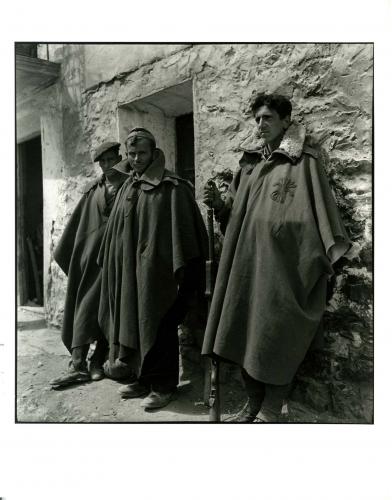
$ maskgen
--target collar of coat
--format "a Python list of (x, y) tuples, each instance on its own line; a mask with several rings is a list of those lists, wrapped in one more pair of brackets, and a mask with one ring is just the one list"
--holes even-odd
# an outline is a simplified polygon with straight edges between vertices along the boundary
[(122, 160), (114, 166), (113, 165), (113, 170), (115, 170), (122, 174), (124, 174), (128, 177), (130, 173), (131, 169), (129, 162), (127, 157), (126, 159)]
[[(305, 127), (296, 121), (292, 121), (285, 133), (279, 147), (270, 154), (280, 153), (286, 156), (294, 163), (298, 161), (304, 151), (310, 149), (305, 145), (306, 131)], [(254, 153), (263, 154), (266, 145), (263, 140), (254, 135), (253, 135), (245, 141), (239, 148), (239, 150), (249, 153)]]
[[(116, 164), (112, 169), (115, 170), (119, 173), (119, 178), (124, 181), (129, 178), (131, 168), (129, 164), (128, 159), (125, 159)], [(86, 194), (91, 190), (98, 185), (103, 185), (106, 180), (105, 174), (102, 174), (99, 178), (89, 182), (83, 189), (82, 192)]]
[(178, 185), (179, 181), (183, 181), (183, 179), (179, 176), (173, 172), (165, 168), (165, 157), (163, 151), (157, 148), (158, 153), (157, 157), (151, 164), (143, 173), (140, 177), (133, 177), (133, 185), (140, 185), (140, 189), (144, 191), (148, 191), (158, 187), (161, 183), (166, 182), (170, 182), (174, 184), (174, 185)]

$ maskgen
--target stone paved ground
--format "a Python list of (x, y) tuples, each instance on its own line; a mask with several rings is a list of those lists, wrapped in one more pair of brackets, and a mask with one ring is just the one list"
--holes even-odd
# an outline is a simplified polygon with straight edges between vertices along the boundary
[[(146, 412), (140, 406), (140, 399), (130, 400), (122, 400), (117, 392), (121, 383), (108, 379), (71, 387), (61, 390), (53, 390), (49, 385), (49, 381), (68, 369), (69, 356), (60, 339), (60, 334), (58, 330), (47, 328), (43, 315), (21, 308), (18, 312), (17, 355), (17, 422), (186, 422), (209, 422), (208, 410), (203, 403), (203, 379), (201, 370), (195, 365), (193, 370), (187, 369), (188, 376), (181, 380), (177, 399), (160, 411)], [(226, 382), (222, 387), (222, 422), (227, 419), (241, 408), (244, 403), (244, 394), (237, 379), (229, 380), (227, 372), (225, 378)], [(297, 403), (289, 403), (289, 416), (285, 416), (287, 422), (332, 422), (336, 421), (329, 415), (317, 415)]]

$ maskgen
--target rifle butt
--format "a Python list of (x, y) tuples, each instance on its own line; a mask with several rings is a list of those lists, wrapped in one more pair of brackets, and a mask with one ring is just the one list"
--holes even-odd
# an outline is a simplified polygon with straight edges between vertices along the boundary
[(211, 370), (210, 384), (209, 411), (209, 422), (220, 422), (221, 417), (220, 400), (220, 390), (219, 363), (217, 359), (212, 359), (210, 364)]

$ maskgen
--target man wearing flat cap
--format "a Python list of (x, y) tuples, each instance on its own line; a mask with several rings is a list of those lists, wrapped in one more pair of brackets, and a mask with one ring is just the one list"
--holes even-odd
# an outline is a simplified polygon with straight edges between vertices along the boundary
[[(72, 356), (68, 373), (51, 381), (52, 388), (57, 388), (93, 380), (100, 380), (104, 375), (102, 366), (107, 353), (107, 343), (98, 324), (98, 312), (101, 283), (101, 270), (97, 263), (98, 253), (109, 215), (119, 188), (128, 177), (129, 166), (127, 162), (123, 162), (119, 152), (120, 144), (116, 142), (105, 142), (96, 149), (93, 159), (98, 162), (103, 173), (101, 177), (86, 188), (70, 219), (54, 252), (54, 258), (68, 278), (62, 329), (62, 341)], [(88, 368), (87, 359), (90, 345), (96, 342), (95, 350)]]
[(207, 244), (206, 230), (189, 182), (165, 168), (164, 152), (157, 148), (154, 136), (145, 128), (134, 128), (125, 140), (128, 157), (133, 172), (119, 192), (109, 219), (98, 260), (103, 269), (99, 318), (100, 324), (109, 343), (111, 361), (117, 359), (130, 365), (139, 378), (136, 382), (121, 387), (120, 393), (123, 398), (143, 398), (142, 405), (146, 410), (165, 407), (174, 396), (179, 379), (179, 353), (177, 328), (186, 314), (188, 301), (194, 292), (203, 288), (204, 266)]

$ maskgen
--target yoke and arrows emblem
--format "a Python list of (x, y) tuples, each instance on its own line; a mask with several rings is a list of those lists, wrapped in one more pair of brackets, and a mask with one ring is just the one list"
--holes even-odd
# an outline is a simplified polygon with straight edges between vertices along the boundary
[(277, 182), (272, 185), (278, 187), (271, 193), (271, 197), (273, 201), (284, 204), (288, 193), (292, 197), (294, 197), (294, 192), (297, 186), (289, 177), (284, 177), (286, 178), (282, 178)]

